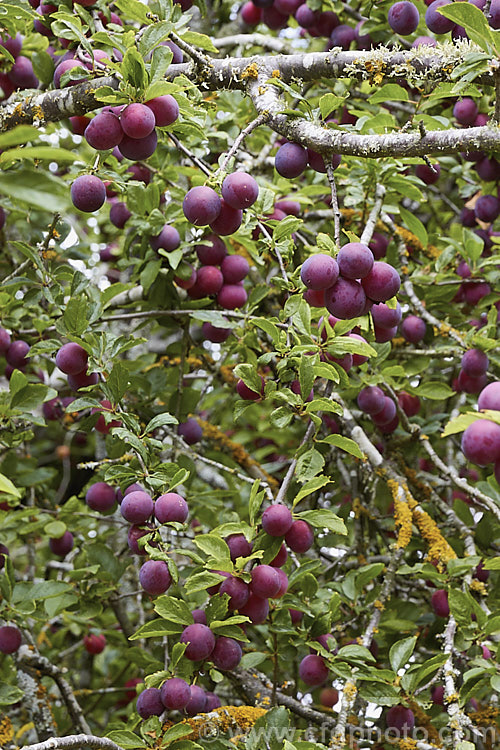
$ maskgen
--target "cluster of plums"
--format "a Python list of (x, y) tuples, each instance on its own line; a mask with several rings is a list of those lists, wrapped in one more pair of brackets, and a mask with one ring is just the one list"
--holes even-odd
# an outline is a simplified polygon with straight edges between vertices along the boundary
[[(413, 34), (419, 25), (420, 15), (417, 7), (408, 0), (401, 0), (390, 7), (388, 14), (388, 22), (393, 31), (402, 36), (407, 36)], [(451, 32), (454, 39), (467, 37), (465, 30), (453, 21), (447, 18), (438, 11), (453, 0), (425, 0), (427, 7), (425, 15), (425, 23), (430, 31), (439, 35)], [(488, 17), (490, 25), (495, 29), (500, 27), (500, 8), (495, 7), (496, 3), (492, 3)], [(482, 10), (487, 0), (468, 0)]]
[[(147, 159), (154, 153), (158, 141), (156, 127), (164, 127), (173, 123), (178, 117), (179, 109), (175, 98), (170, 95), (164, 95), (153, 99), (145, 103), (132, 103), (124, 107), (114, 107), (106, 108), (91, 119), (84, 132), (85, 138), (90, 145), (97, 150), (102, 151), (118, 148), (120, 155), (134, 161)], [(95, 175), (85, 174), (76, 178), (71, 187), (71, 196), (74, 207), (84, 212), (94, 212), (101, 208), (106, 199), (106, 187), (103, 181)]]
[(400, 288), (400, 277), (396, 270), (389, 264), (383, 261), (375, 261), (372, 250), (365, 244), (358, 242), (352, 242), (341, 247), (336, 259), (322, 252), (311, 256), (302, 264), (301, 279), (308, 290), (303, 297), (314, 306), (325, 306), (331, 314), (340, 319), (352, 319), (367, 313), (374, 303), (383, 303), (395, 296)]
[[(215, 234), (209, 234), (196, 248), (197, 257), (201, 265), (195, 270), (191, 265), (191, 273), (189, 279), (175, 279), (176, 283), (187, 291), (188, 296), (194, 300), (209, 296), (215, 296), (217, 302), (222, 308), (232, 310), (243, 306), (247, 300), (247, 294), (244, 288), (243, 283), (250, 270), (249, 264), (245, 257), (238, 254), (228, 255), (226, 247), (222, 239)], [(230, 333), (230, 328), (218, 328), (208, 323), (203, 330), (205, 335), (209, 340), (219, 343), (226, 340)]]
[(0, 328), (0, 356), (4, 356), (7, 363), (5, 369), (5, 376), (8, 380), (15, 369), (24, 372), (29, 364), (29, 356), (30, 346), (26, 341), (19, 339), (12, 341), (9, 333), (5, 328)]

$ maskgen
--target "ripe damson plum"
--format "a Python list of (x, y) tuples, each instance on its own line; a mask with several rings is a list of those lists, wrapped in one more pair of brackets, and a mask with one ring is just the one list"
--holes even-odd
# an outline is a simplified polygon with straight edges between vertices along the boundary
[(294, 521), (285, 536), (285, 541), (292, 551), (296, 553), (305, 553), (312, 545), (314, 541), (314, 533), (310, 525), (303, 520), (299, 519)]
[(139, 580), (142, 587), (147, 593), (153, 596), (164, 594), (171, 585), (172, 581), (166, 562), (162, 560), (147, 560), (141, 567), (139, 571)]
[(234, 562), (238, 557), (247, 557), (251, 554), (253, 546), (251, 542), (248, 541), (243, 534), (233, 534), (225, 539), (230, 551), (231, 560)]
[(262, 526), (265, 532), (271, 536), (276, 537), (281, 537), (287, 535), (293, 524), (292, 514), (288, 507), (281, 503), (277, 503), (269, 506), (262, 514)]
[(432, 167), (426, 164), (420, 164), (416, 166), (415, 172), (416, 176), (420, 179), (427, 185), (432, 185), (436, 183), (440, 177), (440, 173), (441, 169), (439, 164), (435, 163)]
[(141, 139), (147, 137), (153, 130), (155, 126), (155, 116), (152, 108), (140, 103), (131, 103), (123, 109), (120, 115), (120, 123), (124, 133), (131, 138), (136, 139)]
[(413, 712), (408, 708), (402, 705), (397, 705), (391, 707), (387, 712), (385, 718), (387, 728), (395, 730), (399, 733), (407, 733), (412, 730), (415, 724), (415, 720)]
[(86, 174), (77, 177), (71, 186), (71, 197), (73, 204), (78, 210), (88, 213), (96, 211), (103, 206), (106, 198), (106, 189), (104, 183), (97, 176)]
[(384, 261), (375, 261), (370, 272), (361, 282), (362, 286), (367, 297), (374, 302), (385, 302), (397, 294), (400, 288), (401, 283), (399, 275), (393, 267)]
[(359, 242), (352, 242), (341, 247), (337, 257), (337, 261), (341, 275), (345, 278), (350, 279), (361, 279), (368, 275), (372, 268), (374, 263), (374, 259), (373, 254), (369, 247)]
[(223, 272), (214, 266), (202, 266), (197, 272), (196, 285), (201, 296), (210, 296), (218, 293), (221, 289), (224, 282)]
[(217, 296), (217, 302), (223, 309), (232, 310), (243, 307), (247, 301), (247, 294), (243, 286), (236, 284), (224, 284), (219, 292)]
[(114, 488), (104, 482), (95, 482), (87, 491), (85, 499), (88, 506), (93, 510), (100, 512), (105, 512), (113, 508), (116, 502), (116, 493)]
[(374, 304), (371, 309), (371, 312), (374, 324), (382, 328), (392, 328), (396, 326), (400, 323), (402, 316), (402, 309), (398, 301), (395, 308), (389, 308), (387, 304), (383, 303)]
[(386, 255), (387, 249), (389, 244), (389, 240), (390, 239), (379, 233), (375, 232), (372, 237), (369, 246), (372, 251), (375, 260), (379, 260)]
[(486, 373), (489, 365), (489, 358), (484, 352), (478, 349), (470, 349), (464, 353), (461, 362), (461, 366), (465, 373), (470, 376), (475, 377), (483, 375)]
[(286, 562), (288, 557), (288, 553), (286, 547), (283, 542), (279, 551), (276, 556), (269, 564), (270, 566), (279, 568), (283, 566)]
[(152, 515), (154, 506), (152, 498), (146, 492), (140, 491), (135, 491), (124, 496), (120, 508), (121, 513), (124, 518), (131, 523), (136, 524), (140, 524), (146, 522)]
[(419, 22), (419, 13), (417, 8), (413, 3), (406, 0), (401, 0), (390, 7), (388, 14), (388, 21), (389, 25), (394, 32), (403, 36), (411, 35), (417, 29)]
[(171, 94), (161, 96), (157, 97), (145, 103), (145, 106), (152, 110), (156, 122), (156, 126), (165, 127), (170, 125), (177, 120), (179, 113), (179, 107), (175, 98)]
[(315, 687), (324, 683), (328, 676), (328, 669), (322, 657), (314, 654), (310, 654), (302, 659), (299, 665), (299, 677), (305, 684), (311, 687)]
[(281, 598), (287, 592), (289, 583), (288, 577), (284, 571), (280, 567), (275, 567), (275, 569), (278, 574), (280, 581), (280, 587), (277, 592), (272, 598)]
[[(317, 172), (322, 173), (326, 173), (327, 169), (326, 168), (325, 161), (323, 155), (309, 148), (307, 149), (308, 161), (308, 165)], [(341, 160), (341, 156), (337, 154), (333, 154), (331, 158), (331, 164), (334, 170), (340, 165)]]
[(319, 13), (315, 12), (305, 3), (298, 7), (295, 13), (295, 18), (298, 24), (303, 28), (307, 29), (312, 28), (318, 23), (319, 19)]
[(215, 646), (210, 657), (216, 668), (223, 670), (230, 670), (235, 668), (241, 660), (242, 656), (242, 650), (240, 644), (232, 638), (222, 636), (217, 638)]
[(87, 375), (85, 371), (78, 373), (73, 375), (69, 373), (67, 380), (69, 388), (74, 391), (78, 391), (82, 388), (97, 384), (99, 381), (99, 375), (96, 373), (91, 373)]
[(21, 645), (22, 637), (20, 630), (15, 626), (10, 625), (0, 626), (0, 652), (4, 654), (11, 654), (17, 651)]
[(258, 7), (250, 0), (244, 4), (241, 9), (241, 17), (244, 23), (250, 26), (254, 26), (261, 22), (262, 16), (262, 9)]
[(401, 391), (398, 395), (398, 403), (400, 407), (408, 417), (414, 416), (419, 413), (420, 407), (420, 399), (415, 395), (410, 394), (405, 391)]
[(179, 424), (177, 430), (178, 435), (182, 437), (187, 444), (190, 445), (201, 441), (203, 434), (202, 429), (198, 422), (194, 418), (190, 417), (184, 422)]
[(308, 162), (307, 150), (297, 143), (288, 142), (282, 145), (278, 150), (275, 157), (275, 167), (277, 172), (282, 176), (289, 179), (297, 177), (302, 174), (306, 167)]
[(461, 447), (464, 454), (468, 460), (480, 466), (485, 466), (496, 461), (500, 458), (500, 426), (489, 420), (479, 419), (467, 427), (462, 436)]
[(390, 424), (396, 415), (396, 406), (393, 400), (389, 397), (385, 396), (383, 409), (379, 412), (372, 416), (374, 423), (378, 426), (384, 426)]
[(247, 173), (238, 171), (228, 175), (223, 181), (221, 189), (222, 196), (226, 203), (234, 209), (244, 209), (250, 207), (257, 199), (259, 192), (259, 186), (255, 179)]
[(192, 610), (192, 615), (195, 623), (200, 623), (206, 625), (207, 625), (207, 620), (205, 611), (202, 609), (197, 608), (197, 609)]
[(277, 572), (278, 569), (267, 565), (258, 565), (253, 568), (251, 575), (252, 579), (250, 585), (252, 593), (257, 596), (263, 598), (274, 598), (279, 591), (281, 584), (280, 578)]
[(241, 225), (243, 213), (241, 209), (236, 209), (232, 207), (222, 198), (220, 201), (220, 211), (216, 219), (209, 224), (211, 230), (218, 235), (227, 236), (232, 234), (238, 230)]
[(333, 708), (337, 704), (339, 696), (338, 690), (332, 687), (322, 689), (320, 693), (319, 700), (321, 705), (329, 708)]
[(408, 315), (403, 321), (401, 325), (401, 333), (405, 340), (414, 344), (419, 343), (425, 337), (426, 327), (424, 320), (414, 315)]
[(205, 694), (206, 699), (205, 708), (205, 712), (208, 713), (213, 711), (216, 709), (221, 707), (221, 701), (219, 697), (212, 692), (208, 691)]
[(252, 624), (262, 624), (265, 622), (269, 612), (269, 602), (267, 598), (262, 598), (252, 593), (251, 593), (246, 604), (242, 607), (239, 608), (239, 613), (249, 618)]
[(0, 327), (0, 355), (5, 355), (11, 344), (11, 339), (10, 335), (6, 329)]
[(106, 637), (102, 634), (92, 634), (85, 635), (83, 639), (83, 644), (85, 649), (89, 654), (96, 655), (103, 651), (106, 645)]
[(194, 716), (205, 711), (207, 702), (206, 693), (202, 688), (196, 685), (192, 685), (190, 688), (190, 698), (184, 710), (188, 716)]
[(133, 554), (142, 555), (148, 554), (144, 546), (140, 547), (138, 543), (138, 540), (145, 536), (149, 535), (154, 531), (154, 527), (150, 525), (147, 526), (133, 525), (129, 527), (127, 535), (128, 546)]
[(196, 246), (196, 251), (199, 261), (204, 265), (221, 265), (227, 254), (227, 250), (223, 240), (215, 234), (211, 234), (203, 239), (204, 244)]
[(9, 365), (14, 368), (21, 369), (25, 368), (29, 363), (28, 353), (30, 350), (30, 346), (23, 340), (19, 339), (11, 343), (5, 354), (6, 360)]
[(500, 411), (500, 381), (496, 381), (486, 386), (481, 392), (479, 396), (477, 405), (479, 410), (485, 410), (487, 409)]
[(490, 223), (496, 220), (500, 214), (500, 201), (496, 196), (490, 195), (482, 195), (477, 201), (475, 205), (475, 213), (477, 218), (481, 221), (488, 223)]
[(459, 373), (456, 383), (456, 391), (459, 392), (470, 393), (468, 394), (479, 393), (487, 385), (487, 378), (484, 374), (479, 376), (469, 376), (463, 369)]
[(432, 702), (436, 705), (444, 705), (444, 686), (440, 685), (434, 685), (431, 689), (431, 698)]
[(267, 7), (263, 9), (263, 13), (262, 18), (263, 22), (272, 30), (278, 30), (285, 27), (287, 24), (288, 19), (288, 15), (283, 14), (276, 8), (274, 2), (271, 7)]
[(183, 631), (180, 638), (180, 642), (188, 644), (185, 652), (185, 656), (192, 661), (201, 661), (208, 658), (211, 654), (215, 646), (215, 637), (210, 628), (203, 624), (195, 623), (186, 627)]
[(301, 207), (299, 202), (289, 198), (285, 198), (278, 201), (274, 204), (275, 209), (279, 209), (288, 215), (293, 215), (297, 217), (300, 215)]
[(340, 47), (344, 50), (349, 50), (350, 46), (356, 39), (356, 33), (353, 27), (346, 24), (342, 24), (334, 28), (331, 33), (327, 48), (331, 49), (335, 47)]
[(106, 423), (106, 421), (103, 412), (109, 412), (113, 410), (113, 406), (109, 400), (105, 399), (100, 401), (101, 408), (95, 408), (91, 409), (91, 414), (99, 413), (98, 419), (95, 425), (95, 429), (102, 434), (108, 434), (112, 428), (121, 426), (121, 421), (117, 420), (112, 420)]
[(118, 117), (111, 112), (102, 112), (94, 117), (88, 125), (85, 131), (85, 138), (91, 147), (97, 150), (105, 151), (119, 145), (123, 138), (123, 131)]
[(154, 512), (156, 519), (161, 523), (174, 522), (184, 523), (188, 516), (188, 507), (184, 498), (176, 493), (167, 493), (162, 495), (155, 501), (154, 508)]
[(323, 253), (319, 253), (309, 257), (303, 264), (301, 270), (301, 279), (308, 289), (317, 290), (323, 290), (327, 289), (335, 284), (339, 275), (339, 266), (336, 260), (332, 257)]
[(63, 345), (58, 351), (55, 359), (56, 365), (63, 373), (68, 374), (75, 375), (87, 370), (88, 354), (85, 349), (75, 342), (70, 342)]
[(237, 255), (229, 255), (224, 258), (221, 264), (221, 269), (225, 284), (235, 284), (242, 280), (247, 276), (250, 269), (248, 261), (243, 256), (235, 254)]
[(166, 224), (158, 235), (150, 237), (150, 244), (153, 250), (157, 251), (161, 248), (168, 252), (170, 252), (178, 248), (180, 244), (180, 236), (178, 231), (173, 226)]
[(190, 189), (184, 198), (183, 203), (183, 212), (188, 221), (196, 226), (203, 226), (208, 225), (215, 221), (221, 212), (221, 200), (215, 191), (211, 188), (207, 186), (198, 186)]
[(161, 694), (159, 689), (155, 688), (146, 688), (137, 698), (136, 708), (137, 712), (143, 719), (147, 719), (153, 716), (160, 716), (164, 710), (164, 706), (161, 700)]
[(473, 99), (465, 97), (455, 103), (453, 110), (453, 115), (459, 123), (465, 126), (472, 126), (474, 123), (478, 113), (478, 109)]
[(362, 411), (372, 416), (382, 412), (384, 405), (385, 393), (377, 386), (367, 386), (360, 391), (357, 398), (357, 404)]
[(133, 138), (127, 135), (124, 136), (119, 146), (119, 150), (123, 157), (127, 158), (133, 161), (144, 160), (150, 157), (155, 152), (157, 144), (157, 135), (154, 129), (150, 134), (142, 138)]
[(428, 7), (425, 16), (425, 22), (430, 31), (436, 34), (443, 34), (452, 30), (455, 24), (455, 23), (438, 12), (440, 8), (450, 3), (450, 0), (434, 0)]
[(162, 686), (160, 691), (162, 704), (169, 710), (181, 710), (186, 707), (191, 697), (191, 692), (190, 687), (183, 679), (174, 677), (175, 678), (168, 679)]
[(346, 279), (340, 276), (336, 283), (325, 291), (325, 304), (329, 312), (341, 319), (351, 319), (359, 316), (363, 314), (366, 302), (366, 296), (363, 287), (356, 280)]
[(126, 223), (132, 214), (128, 209), (125, 203), (121, 202), (118, 202), (111, 205), (109, 217), (111, 222), (115, 227), (120, 229), (124, 227)]
[(434, 612), (437, 616), (442, 617), (448, 617), (450, 613), (449, 605), (448, 600), (448, 595), (447, 591), (442, 589), (438, 589), (432, 594), (431, 601), (431, 605)]
[(250, 595), (250, 590), (248, 585), (238, 577), (229, 575), (226, 579), (220, 586), (219, 591), (220, 594), (227, 594), (230, 598), (228, 604), (229, 610), (240, 610), (247, 602)]
[(72, 533), (66, 530), (61, 537), (54, 537), (49, 539), (49, 547), (52, 553), (60, 557), (64, 557), (73, 549), (74, 543), (74, 538)]
[(202, 325), (202, 332), (205, 339), (213, 343), (223, 343), (232, 334), (232, 329), (228, 328), (223, 328), (215, 326), (207, 321)]

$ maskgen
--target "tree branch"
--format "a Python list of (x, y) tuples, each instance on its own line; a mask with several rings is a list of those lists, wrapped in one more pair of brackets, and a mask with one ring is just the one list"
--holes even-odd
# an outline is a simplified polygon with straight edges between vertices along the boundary
[(123, 750), (122, 747), (106, 737), (100, 737), (89, 734), (79, 734), (77, 735), (70, 735), (65, 737), (51, 738), (43, 742), (25, 746), (22, 750), (66, 750), (72, 748), (78, 748), (78, 750), (83, 746), (87, 746), (99, 750)]

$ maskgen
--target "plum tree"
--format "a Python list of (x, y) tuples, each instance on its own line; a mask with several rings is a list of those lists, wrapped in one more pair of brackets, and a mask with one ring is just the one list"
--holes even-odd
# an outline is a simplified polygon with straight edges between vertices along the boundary
[(500, 147), (497, 58), (500, 11), (496, 0), (324, 4), (297, 0), (258, 0), (248, 3), (155, 0), (114, 2), (14, 0), (1, 15), (0, 42), (0, 404), (0, 616), (1, 672), (2, 736), (11, 744), (123, 748), (176, 745), (233, 750), (260, 744), (378, 748), (391, 745), (454, 748), (498, 746), (498, 565), (500, 461), (499, 285)]

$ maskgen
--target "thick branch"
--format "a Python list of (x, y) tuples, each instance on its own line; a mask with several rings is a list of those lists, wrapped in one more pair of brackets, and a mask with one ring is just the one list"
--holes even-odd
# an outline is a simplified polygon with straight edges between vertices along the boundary
[(25, 747), (24, 750), (64, 750), (72, 748), (78, 748), (78, 750), (83, 746), (87, 746), (99, 750), (124, 750), (118, 745), (107, 738), (84, 734), (70, 735), (65, 737), (51, 738), (43, 742), (30, 745)]

